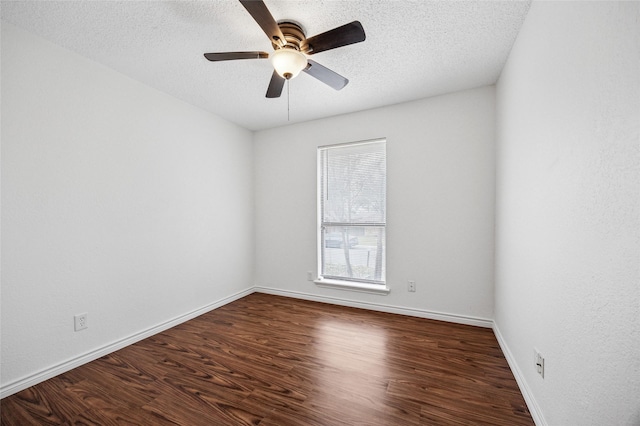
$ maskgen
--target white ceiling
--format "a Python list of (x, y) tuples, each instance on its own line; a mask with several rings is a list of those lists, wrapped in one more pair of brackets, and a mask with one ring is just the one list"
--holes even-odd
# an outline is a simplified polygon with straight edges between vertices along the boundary
[(304, 73), (290, 81), (288, 107), (286, 86), (280, 99), (268, 99), (264, 97), (273, 70), (268, 60), (247, 60), (212, 63), (202, 57), (205, 52), (258, 50), (272, 52), (270, 41), (253, 19), (237, 0), (197, 1), (1, 1), (2, 19), (107, 66), (148, 85), (216, 114), (253, 131), (382, 106), (495, 83), (498, 78), (530, 5), (530, 1), (316, 0), (264, 0), (276, 20), (294, 20), (302, 24), (310, 37), (354, 20), (360, 20), (367, 34), (364, 42), (312, 55), (314, 60), (348, 78), (350, 82), (342, 91), (336, 91)]

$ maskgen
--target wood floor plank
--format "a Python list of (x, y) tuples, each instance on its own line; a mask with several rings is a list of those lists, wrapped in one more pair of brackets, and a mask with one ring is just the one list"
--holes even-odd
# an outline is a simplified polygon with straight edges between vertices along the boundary
[(187, 322), (6, 398), (0, 401), (0, 420), (2, 425), (55, 424), (118, 425), (258, 425), (262, 426), (311, 425), (411, 425), (534, 425), (530, 414), (492, 331), (488, 329), (255, 293)]

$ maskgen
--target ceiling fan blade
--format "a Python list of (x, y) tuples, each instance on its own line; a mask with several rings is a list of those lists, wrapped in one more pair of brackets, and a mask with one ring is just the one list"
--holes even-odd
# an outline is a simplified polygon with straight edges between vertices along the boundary
[(280, 97), (286, 80), (279, 75), (275, 70), (272, 75), (266, 95), (267, 98), (276, 98)]
[(272, 42), (280, 46), (286, 45), (286, 40), (276, 21), (271, 14), (264, 2), (260, 0), (240, 0), (240, 2), (259, 25)]
[(349, 80), (337, 73), (323, 66), (312, 60), (308, 60), (308, 65), (303, 71), (308, 74), (316, 78), (322, 82), (328, 85), (336, 90), (340, 90), (348, 84)]
[(253, 51), (255, 52), (233, 52), (211, 53), (204, 53), (205, 58), (211, 61), (224, 61), (228, 60), (249, 59), (253, 59), (268, 58), (269, 54), (265, 52)]
[(328, 31), (306, 39), (302, 44), (302, 50), (309, 55), (336, 48), (364, 41), (366, 37), (363, 27), (359, 21), (355, 21)]

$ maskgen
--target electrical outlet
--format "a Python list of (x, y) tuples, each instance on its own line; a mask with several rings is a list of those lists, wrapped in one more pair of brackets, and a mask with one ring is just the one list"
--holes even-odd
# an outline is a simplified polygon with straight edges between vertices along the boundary
[(74, 331), (79, 331), (87, 328), (88, 327), (87, 320), (87, 313), (83, 313), (74, 316)]
[(543, 379), (544, 377), (544, 357), (538, 351), (534, 349), (534, 351), (535, 359), (534, 359), (537, 372), (539, 373)]
[(313, 273), (312, 271), (308, 271), (307, 274), (307, 280), (309, 281), (313, 281)]
[(409, 280), (408, 283), (408, 291), (411, 292), (416, 292), (416, 282), (412, 280)]

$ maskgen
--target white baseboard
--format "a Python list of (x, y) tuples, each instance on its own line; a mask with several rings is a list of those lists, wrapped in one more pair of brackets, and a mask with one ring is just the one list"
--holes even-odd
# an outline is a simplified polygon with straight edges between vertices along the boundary
[(13, 394), (75, 368), (149, 337), (192, 319), (205, 313), (253, 293), (254, 289), (250, 288), (224, 298), (195, 310), (179, 316), (147, 329), (91, 351), (85, 353), (66, 361), (9, 383), (0, 387), (0, 399)]
[(501, 349), (515, 378), (536, 426), (546, 426), (548, 425), (543, 416), (540, 408), (535, 399), (531, 390), (528, 385), (513, 356), (506, 342), (500, 332), (498, 325), (494, 321), (493, 329)]
[(476, 326), (491, 328), (493, 327), (493, 320), (447, 313), (412, 308), (400, 307), (368, 302), (358, 302), (342, 298), (325, 296), (320, 296), (307, 293), (288, 291), (267, 287), (257, 286), (253, 289), (257, 292), (282, 296), (301, 299), (338, 305), (391, 313), (423, 318)]

